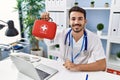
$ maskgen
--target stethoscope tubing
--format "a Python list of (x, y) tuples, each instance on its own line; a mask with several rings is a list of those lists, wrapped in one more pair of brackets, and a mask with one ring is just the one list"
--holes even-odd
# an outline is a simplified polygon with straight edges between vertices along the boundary
[[(71, 28), (67, 33), (65, 39), (64, 43), (66, 46), (67, 42), (67, 39), (69, 36), (69, 40), (68, 43), (69, 42), (68, 46), (70, 46), (70, 34), (72, 30)], [(84, 44), (85, 48), (84, 50), (87, 50), (87, 43), (88, 45), (87, 41), (88, 43), (87, 37), (87, 33), (84, 29), (85, 42), (85, 46)]]
[[(67, 45), (67, 40), (70, 40), (68, 41), (68, 47), (67, 47), (67, 50), (65, 50), (67, 54), (66, 54), (68, 56), (69, 48), (71, 46), (73, 50), (73, 42), (71, 43), (71, 38), (73, 37), (71, 36), (71, 31), (72, 31), (72, 29), (69, 30), (66, 35), (66, 37), (65, 37), (65, 42), (64, 43), (65, 45)], [(84, 30), (84, 37), (83, 37), (82, 49), (83, 49), (83, 46), (84, 46), (84, 51), (87, 51), (87, 34), (86, 31)], [(73, 57), (73, 51), (71, 52), (71, 59), (72, 59), (72, 61), (74, 63), (74, 59), (77, 58), (80, 55), (80, 52), (83, 51), (80, 49), (80, 52), (75, 57)], [(84, 44), (84, 45), (83, 45)]]

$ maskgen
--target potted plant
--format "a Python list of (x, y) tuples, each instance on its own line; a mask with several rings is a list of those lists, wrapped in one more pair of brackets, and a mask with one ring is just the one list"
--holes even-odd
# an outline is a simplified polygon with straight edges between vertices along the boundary
[(116, 53), (116, 59), (120, 61), (120, 51)]
[(109, 7), (109, 3), (107, 1), (104, 5), (105, 7)]
[(78, 6), (78, 2), (75, 2), (74, 5), (77, 6)]
[(93, 7), (95, 6), (94, 3), (95, 5), (95, 1), (93, 0), (89, 3), (91, 3), (90, 6)]
[(59, 44), (55, 44), (55, 49), (58, 50), (59, 50), (60, 47)]
[(44, 10), (45, 6), (44, 0), (17, 0), (18, 4), (16, 9), (19, 9), (20, 10), (22, 14), (20, 14), (21, 18), (22, 18), (22, 22), (24, 27), (22, 31), (22, 33), (24, 33), (27, 38), (28, 38), (30, 42), (32, 52), (33, 51), (38, 51), (42, 50), (39, 46), (39, 41), (36, 39), (35, 38), (32, 34), (32, 28), (35, 20), (40, 18), (40, 13)]
[(104, 24), (103, 23), (99, 23), (98, 25), (97, 23), (97, 34), (100, 35), (102, 34), (102, 30), (104, 29)]

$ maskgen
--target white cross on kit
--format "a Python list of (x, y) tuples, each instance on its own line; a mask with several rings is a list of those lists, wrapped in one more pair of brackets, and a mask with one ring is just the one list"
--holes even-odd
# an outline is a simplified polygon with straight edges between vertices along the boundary
[(44, 25), (41, 27), (43, 31), (47, 30), (47, 29), (46, 25)]

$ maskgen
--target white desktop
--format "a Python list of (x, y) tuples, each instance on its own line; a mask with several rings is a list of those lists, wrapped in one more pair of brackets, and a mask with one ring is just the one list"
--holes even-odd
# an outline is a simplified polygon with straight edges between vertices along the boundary
[[(72, 72), (64, 68), (63, 63), (59, 61), (52, 60), (45, 58), (41, 57), (41, 60), (33, 63), (35, 66), (40, 64), (41, 63), (51, 67), (57, 69), (59, 72), (49, 79), (50, 80), (86, 80), (86, 75), (88, 74), (88, 78), (87, 80), (120, 80), (120, 76), (113, 74), (105, 72), (100, 71), (94, 72)], [(0, 80), (34, 80), (29, 77), (19, 72), (11, 60), (9, 56), (7, 59), (0, 61)]]

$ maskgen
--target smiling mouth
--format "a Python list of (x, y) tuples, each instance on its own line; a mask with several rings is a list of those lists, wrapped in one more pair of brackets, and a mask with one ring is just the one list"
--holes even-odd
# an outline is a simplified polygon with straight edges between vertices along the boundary
[(81, 26), (81, 24), (75, 24), (72, 26)]
[(73, 27), (81, 27), (83, 25), (79, 24), (74, 24)]
[(83, 30), (82, 26), (78, 25), (76, 27), (75, 25), (73, 31), (77, 33), (78, 33)]

